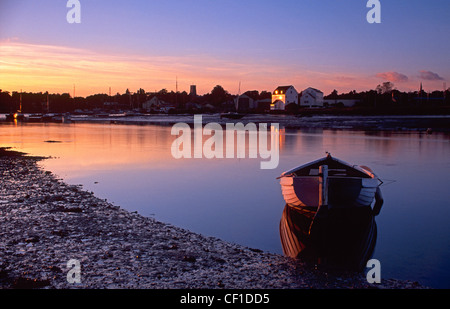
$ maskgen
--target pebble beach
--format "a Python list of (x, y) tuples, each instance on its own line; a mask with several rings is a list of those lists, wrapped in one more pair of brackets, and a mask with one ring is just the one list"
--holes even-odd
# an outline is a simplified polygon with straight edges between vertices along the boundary
[[(381, 284), (368, 284), (364, 273), (331, 272), (301, 261), (201, 235), (123, 209), (97, 197), (80, 186), (69, 185), (49, 171), (43, 170), (37, 162), (46, 158), (32, 157), (0, 147), (0, 288), (7, 289), (204, 289), (362, 289), (370, 288), (385, 289), (408, 289), (425, 288), (416, 282), (383, 278)], [(79, 262), (79, 281), (68, 280), (68, 274), (73, 270), (67, 263), (73, 259)]]

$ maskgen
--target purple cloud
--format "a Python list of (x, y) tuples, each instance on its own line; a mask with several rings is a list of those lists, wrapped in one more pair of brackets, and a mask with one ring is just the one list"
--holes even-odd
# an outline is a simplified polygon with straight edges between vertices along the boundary
[(376, 76), (383, 79), (393, 82), (406, 82), (408, 81), (408, 77), (406, 75), (396, 72), (391, 72), (393, 71), (389, 72), (377, 73)]
[(418, 72), (420, 73), (419, 78), (426, 80), (436, 81), (439, 80), (444, 80), (444, 78), (443, 78), (436, 73), (429, 71), (422, 70)]

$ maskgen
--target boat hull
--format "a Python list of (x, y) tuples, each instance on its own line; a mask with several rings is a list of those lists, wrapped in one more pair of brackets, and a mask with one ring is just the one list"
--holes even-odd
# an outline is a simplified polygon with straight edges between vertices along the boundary
[[(286, 203), (280, 223), (280, 237), (284, 254), (293, 258), (312, 258), (315, 263), (323, 264), (337, 268), (356, 270), (362, 270), (374, 251), (377, 234), (377, 229), (374, 217), (379, 213), (383, 201), (379, 187), (380, 183), (379, 179), (369, 168), (352, 165), (329, 156), (298, 167), (284, 173), (279, 177), (283, 196)], [(376, 200), (373, 209), (371, 203)]]
[(370, 207), (361, 207), (357, 209), (342, 208), (337, 210), (337, 208), (328, 210), (327, 215), (319, 219), (316, 215), (318, 210), (303, 208), (297, 208), (286, 205), (280, 221), (280, 238), (284, 255), (294, 258), (299, 258), (336, 269), (354, 270), (359, 271), (363, 269), (368, 261), (372, 256), (376, 244), (377, 232), (377, 228), (375, 220)]

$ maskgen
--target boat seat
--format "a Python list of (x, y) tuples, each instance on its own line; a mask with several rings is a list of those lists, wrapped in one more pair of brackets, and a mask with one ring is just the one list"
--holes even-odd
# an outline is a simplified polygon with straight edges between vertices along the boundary
[[(328, 175), (333, 176), (346, 176), (347, 174), (347, 170), (345, 169), (328, 169)], [(319, 169), (310, 169), (309, 174), (311, 176), (319, 176)]]

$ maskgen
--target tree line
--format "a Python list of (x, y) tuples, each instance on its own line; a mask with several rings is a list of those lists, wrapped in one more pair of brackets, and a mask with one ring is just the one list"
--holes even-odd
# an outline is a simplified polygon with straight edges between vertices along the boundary
[[(177, 113), (210, 111), (215, 112), (230, 111), (234, 109), (234, 103), (237, 96), (230, 93), (218, 84), (209, 93), (202, 95), (190, 95), (186, 91), (176, 92), (165, 89), (155, 92), (147, 92), (141, 88), (132, 93), (127, 88), (124, 93), (117, 93), (113, 95), (103, 94), (96, 94), (85, 97), (72, 97), (69, 93), (53, 94), (46, 92), (15, 92), (0, 91), (0, 113), (8, 113), (20, 110), (25, 113), (44, 113), (48, 112), (57, 113), (74, 112), (78, 110), (102, 110), (106, 111), (117, 110), (125, 111), (130, 110), (138, 110), (142, 108), (143, 103), (155, 97), (160, 101), (173, 106), (172, 112)], [(445, 91), (435, 91), (428, 93), (424, 91), (402, 92), (396, 89), (392, 83), (386, 82), (371, 90), (358, 92), (354, 91), (339, 94), (337, 90), (333, 90), (330, 94), (325, 96), (324, 99), (335, 100), (336, 104), (328, 108), (340, 108), (339, 100), (351, 99), (359, 101), (354, 108), (369, 108), (375, 110), (403, 107), (450, 107), (450, 87)], [(272, 93), (268, 91), (260, 91), (246, 91), (245, 95), (256, 101), (271, 99)], [(286, 113), (297, 113), (305, 109), (295, 104), (287, 107)], [(258, 109), (247, 112), (266, 112), (270, 107), (266, 103)]]

